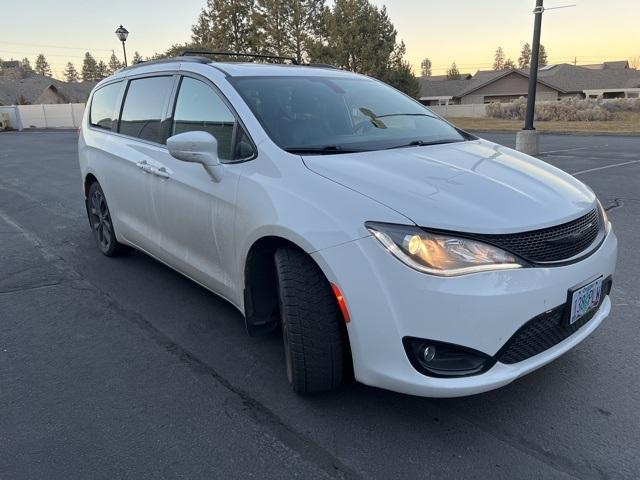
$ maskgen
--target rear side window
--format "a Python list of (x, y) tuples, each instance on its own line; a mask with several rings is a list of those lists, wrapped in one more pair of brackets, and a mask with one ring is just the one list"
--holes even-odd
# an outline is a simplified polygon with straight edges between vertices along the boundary
[(253, 149), (248, 138), (232, 112), (216, 92), (209, 86), (203, 82), (189, 77), (183, 77), (180, 87), (175, 108), (171, 135), (192, 131), (206, 131), (215, 137), (218, 143), (218, 155), (221, 160), (233, 160), (247, 158), (253, 154)]
[(122, 134), (158, 143), (163, 143), (162, 125), (164, 109), (173, 85), (173, 77), (163, 76), (138, 79), (130, 81), (124, 102), (119, 130)]
[(116, 105), (121, 88), (122, 82), (117, 82), (105, 86), (94, 92), (91, 105), (90, 114), (90, 124), (97, 127), (109, 130), (112, 128), (112, 122), (117, 119)]

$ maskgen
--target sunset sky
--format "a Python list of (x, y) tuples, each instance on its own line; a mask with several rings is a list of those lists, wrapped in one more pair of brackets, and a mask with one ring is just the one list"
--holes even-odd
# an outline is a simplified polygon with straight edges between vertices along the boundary
[[(129, 58), (136, 49), (144, 56), (163, 50), (171, 44), (190, 40), (190, 27), (206, 0), (166, 0), (140, 1), (112, 0), (108, 2), (24, 0), (20, 2), (3, 2), (0, 14), (3, 26), (0, 32), (0, 59), (29, 57), (32, 63), (39, 52), (45, 54), (55, 74), (59, 76), (69, 59), (79, 68), (85, 51), (90, 50), (96, 58), (107, 60), (113, 49), (121, 58), (121, 46), (113, 32), (121, 22), (131, 33), (126, 45)], [(490, 68), (495, 47), (502, 46), (507, 56), (517, 60), (522, 43), (531, 42), (534, 0), (372, 0), (377, 6), (386, 5), (399, 37), (407, 44), (407, 57), (418, 72), (421, 58), (428, 56), (433, 62), (435, 74), (442, 74), (454, 59), (461, 72)], [(576, 56), (578, 64), (597, 63), (604, 60), (625, 59), (640, 56), (640, 0), (555, 0), (545, 0), (546, 8), (576, 3), (577, 7), (547, 11), (544, 16), (542, 41), (548, 50), (550, 63), (573, 62)]]

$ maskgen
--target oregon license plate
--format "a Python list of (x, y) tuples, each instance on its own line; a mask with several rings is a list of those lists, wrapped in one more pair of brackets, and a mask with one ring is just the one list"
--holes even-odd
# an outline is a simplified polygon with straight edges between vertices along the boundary
[(593, 309), (598, 306), (602, 293), (602, 287), (603, 279), (600, 277), (592, 282), (573, 291), (571, 298), (571, 310), (569, 320), (569, 324), (571, 325)]

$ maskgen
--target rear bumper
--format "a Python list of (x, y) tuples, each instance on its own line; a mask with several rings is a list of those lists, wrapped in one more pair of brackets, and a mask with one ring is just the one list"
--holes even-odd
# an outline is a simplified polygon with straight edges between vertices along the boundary
[(312, 254), (331, 281), (336, 283), (343, 292), (351, 318), (348, 328), (356, 379), (363, 383), (404, 393), (424, 396), (447, 397), (470, 395), (500, 387), (548, 363), (576, 345), (590, 334), (610, 312), (611, 301), (605, 298), (595, 315), (572, 335), (545, 351), (520, 362), (507, 365), (499, 362), (483, 373), (463, 378), (433, 378), (418, 372), (411, 364), (402, 344), (402, 338), (408, 336), (434, 340), (472, 348), (493, 357), (521, 326), (534, 317), (566, 302), (568, 289), (599, 276), (608, 277), (614, 273), (617, 253), (617, 239), (611, 231), (600, 248), (586, 259), (570, 265), (547, 268), (531, 268), (486, 272), (451, 278), (435, 277), (416, 272), (395, 259), (374, 238), (368, 237)]

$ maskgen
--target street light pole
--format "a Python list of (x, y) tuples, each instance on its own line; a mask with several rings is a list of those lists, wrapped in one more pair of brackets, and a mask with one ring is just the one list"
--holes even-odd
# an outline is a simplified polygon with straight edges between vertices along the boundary
[(122, 41), (123, 52), (124, 60), (124, 66), (127, 67), (127, 58), (126, 54), (125, 41)]
[(526, 118), (525, 123), (524, 130), (535, 130), (534, 123), (534, 119), (537, 79), (539, 62), (540, 40), (541, 33), (542, 15), (544, 11), (543, 0), (536, 0), (536, 7), (534, 11), (535, 16), (534, 23), (534, 28), (532, 48), (532, 54), (530, 66), (527, 102)]
[(127, 67), (127, 61), (125, 43), (129, 33), (121, 24), (116, 30), (115, 32), (118, 38), (122, 43), (124, 58), (124, 66)]

